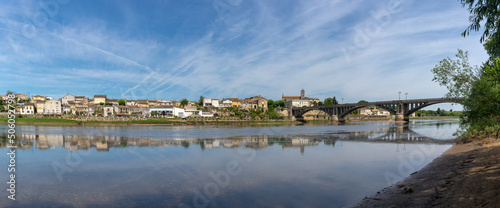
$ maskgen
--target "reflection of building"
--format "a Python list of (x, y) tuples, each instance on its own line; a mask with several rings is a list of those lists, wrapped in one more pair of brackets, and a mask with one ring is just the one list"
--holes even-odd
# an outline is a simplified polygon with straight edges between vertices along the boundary
[(293, 138), (288, 142), (283, 143), (282, 147), (283, 149), (288, 148), (300, 148), (301, 155), (302, 153), (303, 155), (305, 148), (305, 146), (317, 146), (319, 143), (319, 141), (314, 140), (307, 138)]

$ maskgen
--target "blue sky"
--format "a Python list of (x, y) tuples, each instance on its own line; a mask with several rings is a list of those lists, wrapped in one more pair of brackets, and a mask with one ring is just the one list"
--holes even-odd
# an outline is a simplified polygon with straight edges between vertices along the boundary
[(455, 0), (440, 1), (428, 0), (421, 1), (401, 0), (383, 1), (257, 0), (253, 1), (235, 0), (95, 1), (59, 0), (31, 1), (26, 0), (14, 1), (1, 0), (0, 15), (0, 69), (2, 76), (0, 91), (12, 90), (16, 92), (47, 95), (59, 98), (67, 93), (92, 97), (96, 94), (106, 94), (110, 97), (133, 99), (183, 99), (197, 100), (200, 96), (220, 98), (260, 95), (273, 99), (280, 99), (282, 95), (298, 95), (303, 87), (307, 96), (322, 98), (334, 96), (347, 102), (356, 102), (362, 99), (372, 101), (398, 99), (398, 90), (412, 98), (442, 97), (447, 89), (433, 82), (431, 70), (441, 59), (456, 54), (458, 48), (469, 51), (471, 64), (479, 65), (488, 58), (479, 41), (480, 32), (465, 38), (459, 35), (468, 26), (468, 12)]

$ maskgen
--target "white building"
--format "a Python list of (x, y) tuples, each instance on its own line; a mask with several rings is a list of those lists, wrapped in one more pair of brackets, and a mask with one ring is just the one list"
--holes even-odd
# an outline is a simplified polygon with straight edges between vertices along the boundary
[(225, 98), (219, 106), (220, 107), (229, 108), (227, 107), (232, 107), (232, 102), (233, 104), (232, 100), (226, 99)]
[(75, 96), (69, 94), (65, 95), (65, 96), (61, 98), (62, 105), (68, 104), (68, 101), (75, 101)]
[(150, 113), (155, 113), (159, 115), (170, 116), (185, 117), (185, 111), (183, 108), (179, 108), (171, 106), (161, 106), (152, 108), (149, 109)]
[(62, 101), (52, 99), (45, 102), (45, 105), (44, 114), (60, 114), (62, 113), (61, 102)]
[(219, 99), (209, 98), (204, 98), (203, 102), (203, 106), (208, 106), (219, 107)]

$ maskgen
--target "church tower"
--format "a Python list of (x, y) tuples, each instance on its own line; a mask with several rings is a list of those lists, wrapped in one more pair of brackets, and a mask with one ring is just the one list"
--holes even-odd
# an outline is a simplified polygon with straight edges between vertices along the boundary
[(300, 94), (301, 99), (304, 99), (305, 95), (305, 91), (303, 88), (301, 91), (301, 96)]

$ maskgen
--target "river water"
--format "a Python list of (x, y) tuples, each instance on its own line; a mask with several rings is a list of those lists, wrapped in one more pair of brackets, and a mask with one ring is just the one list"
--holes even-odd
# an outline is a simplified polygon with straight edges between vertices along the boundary
[(354, 204), (363, 198), (408, 176), (423, 167), (452, 146), (453, 133), (458, 129), (458, 120), (416, 120), (407, 125), (397, 126), (392, 122), (386, 121), (349, 123), (344, 125), (312, 125), (243, 127), (239, 126), (207, 127), (199, 126), (177, 127), (151, 126), (117, 127), (91, 127), (17, 126), (18, 145), (16, 159), (16, 202), (7, 198), (9, 159), (7, 153), (11, 150), (6, 147), (7, 126), (0, 126), (0, 133), (3, 137), (0, 152), (0, 177), (4, 184), (0, 196), (0, 207), (342, 207)]

